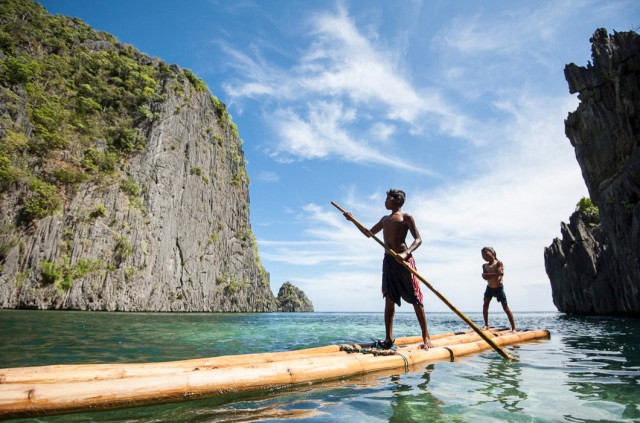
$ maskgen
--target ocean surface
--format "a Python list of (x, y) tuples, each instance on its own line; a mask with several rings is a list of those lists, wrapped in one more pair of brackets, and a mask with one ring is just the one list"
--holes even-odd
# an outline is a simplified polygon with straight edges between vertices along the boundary
[[(14, 420), (21, 422), (348, 422), (595, 422), (640, 421), (640, 318), (576, 317), (553, 312), (515, 312), (516, 322), (520, 329), (549, 329), (551, 339), (504, 347), (520, 360), (516, 362), (506, 361), (491, 349), (476, 355), (411, 367), (409, 372), (375, 374), (254, 393), (127, 409)], [(384, 336), (383, 313), (167, 314), (0, 310), (0, 368), (39, 365), (77, 363), (149, 362), (226, 355), (290, 350), (339, 343), (367, 342)], [(453, 313), (427, 313), (430, 334), (469, 329), (465, 323)], [(419, 335), (419, 329), (414, 313), (397, 313), (394, 333), (396, 337)], [(491, 308), (491, 326), (506, 327), (508, 323), (502, 310)], [(481, 313), (467, 313), (468, 318), (481, 325)]]

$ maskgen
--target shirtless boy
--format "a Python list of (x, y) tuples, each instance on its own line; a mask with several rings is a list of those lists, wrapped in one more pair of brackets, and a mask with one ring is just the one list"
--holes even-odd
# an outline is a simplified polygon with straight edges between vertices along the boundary
[(508, 318), (513, 332), (517, 331), (513, 315), (508, 305), (502, 281), (504, 273), (504, 266), (502, 262), (498, 260), (495, 250), (491, 247), (484, 247), (481, 251), (482, 257), (487, 263), (483, 264), (482, 269), (483, 269), (482, 278), (487, 281), (487, 287), (484, 294), (483, 315), (485, 325), (484, 328), (485, 330), (489, 329), (488, 320), (488, 316), (489, 304), (492, 298), (496, 297), (497, 301), (501, 303), (504, 310)]
[[(421, 329), (425, 349), (432, 347), (428, 331), (419, 280), (401, 263), (406, 262), (415, 270), (415, 263), (411, 253), (421, 245), (422, 240), (413, 217), (409, 214), (401, 211), (405, 198), (405, 194), (402, 190), (392, 189), (387, 192), (385, 208), (392, 213), (383, 217), (367, 232), (361, 229), (364, 235), (368, 237), (372, 234), (376, 234), (382, 230), (385, 245), (396, 253), (396, 258), (386, 252), (383, 261), (382, 292), (385, 302), (385, 320), (386, 338), (382, 345), (386, 348), (393, 347), (393, 324), (395, 312), (395, 305), (401, 306), (401, 298), (406, 302), (412, 304)], [(411, 245), (407, 247), (406, 238), (409, 231), (413, 239)], [(353, 216), (346, 211), (345, 216), (348, 220), (353, 221)]]

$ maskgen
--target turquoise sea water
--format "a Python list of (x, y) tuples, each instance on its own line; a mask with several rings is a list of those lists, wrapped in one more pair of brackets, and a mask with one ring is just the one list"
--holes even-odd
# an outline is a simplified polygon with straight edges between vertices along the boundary
[[(121, 410), (15, 420), (22, 422), (271, 422), (280, 421), (319, 422), (557, 422), (640, 421), (640, 319), (574, 317), (552, 312), (514, 313), (519, 328), (551, 330), (551, 339), (507, 347), (507, 351), (519, 358), (518, 362), (507, 362), (492, 350), (476, 355), (414, 367), (408, 372), (374, 374), (256, 393)], [(77, 363), (135, 362), (161, 361), (235, 354), (290, 350), (346, 342), (365, 342), (384, 336), (383, 313), (168, 314), (148, 313), (114, 313), (0, 310), (0, 367)], [(453, 313), (427, 313), (430, 334), (468, 329)], [(395, 336), (417, 336), (419, 329), (413, 313), (397, 313)], [(491, 310), (490, 323), (496, 326), (507, 326), (503, 312)], [(482, 321), (480, 313), (468, 313), (478, 325)]]

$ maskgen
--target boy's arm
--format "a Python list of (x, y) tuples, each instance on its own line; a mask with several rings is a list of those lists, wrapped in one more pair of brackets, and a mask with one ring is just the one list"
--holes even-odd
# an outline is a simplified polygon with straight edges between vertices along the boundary
[(369, 230), (368, 230), (364, 227), (356, 223), (356, 221), (350, 212), (344, 212), (343, 214), (347, 220), (348, 220), (352, 222), (357, 225), (356, 226), (365, 236), (369, 238), (372, 234), (374, 234), (378, 232), (382, 229), (382, 219), (375, 225)]
[(369, 230), (371, 234), (376, 234), (382, 230), (383, 228), (383, 219), (385, 218), (381, 218), (381, 220), (377, 223)]
[(397, 255), (404, 260), (405, 260), (422, 244), (422, 240), (418, 229), (412, 216), (407, 213), (404, 217), (405, 221), (406, 220), (411, 234), (414, 239), (411, 245), (403, 252)]
[(499, 282), (502, 283), (502, 278), (504, 274), (504, 266), (502, 262), (500, 261), (498, 261), (497, 271), (496, 273), (498, 277)]
[(482, 275), (483, 279), (487, 280), (491, 278), (496, 277), (501, 279), (504, 274), (504, 267), (502, 262), (498, 261), (495, 272), (487, 272), (485, 267), (486, 265), (487, 264), (483, 264), (483, 271)]

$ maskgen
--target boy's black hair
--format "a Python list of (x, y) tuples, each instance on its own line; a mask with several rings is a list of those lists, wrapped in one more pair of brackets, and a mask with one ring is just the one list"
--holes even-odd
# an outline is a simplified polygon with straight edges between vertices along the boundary
[(493, 247), (487, 246), (486, 246), (481, 249), (481, 252), (488, 251), (489, 251), (493, 254), (494, 258), (498, 259), (497, 258), (497, 256), (496, 252)]
[(399, 207), (402, 207), (405, 201), (406, 195), (404, 191), (397, 189), (391, 189), (385, 194), (390, 197), (394, 199), (397, 203)]

